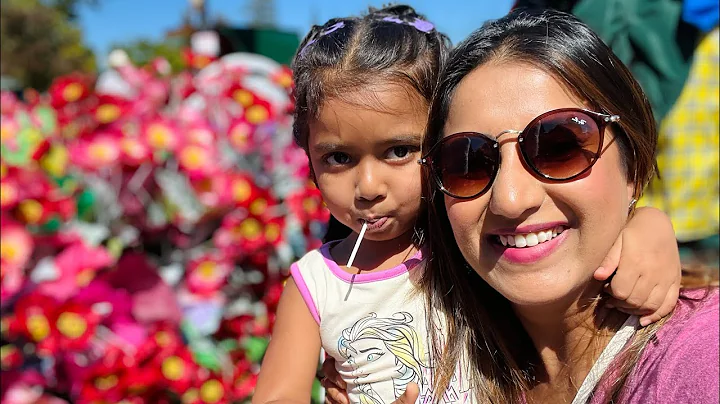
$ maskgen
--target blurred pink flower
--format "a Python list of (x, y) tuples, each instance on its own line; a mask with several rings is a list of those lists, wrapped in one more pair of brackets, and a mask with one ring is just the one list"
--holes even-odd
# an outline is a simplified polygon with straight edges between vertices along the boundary
[(93, 134), (91, 139), (78, 139), (76, 143), (70, 146), (69, 151), (72, 163), (87, 170), (96, 171), (105, 168), (111, 168), (116, 166), (121, 156), (121, 151), (120, 134), (115, 132), (104, 131)]
[(64, 301), (76, 293), (79, 289), (88, 285), (95, 277), (98, 270), (112, 265), (113, 260), (109, 253), (102, 247), (90, 247), (82, 242), (78, 242), (68, 247), (57, 255), (55, 259), (55, 266), (58, 273), (56, 279), (39, 283), (38, 290), (42, 293), (54, 297), (60, 301)]
[(25, 278), (25, 268), (33, 252), (33, 240), (30, 234), (24, 226), (4, 218), (0, 220), (0, 230), (2, 233), (0, 240), (0, 298), (3, 300), (15, 294), (23, 285)]
[(232, 266), (226, 261), (223, 258), (219, 252), (205, 254), (198, 258), (190, 261), (187, 266), (187, 287), (192, 293), (205, 296), (215, 294), (225, 284), (227, 277), (232, 270)]
[(134, 319), (142, 324), (151, 324), (158, 321), (165, 321), (175, 324), (179, 323), (182, 314), (176, 300), (173, 289), (158, 275), (157, 271), (147, 260), (146, 256), (139, 253), (129, 253), (122, 256), (117, 264), (116, 269), (107, 273), (104, 279), (116, 288), (123, 288), (130, 294), (132, 301), (132, 314)]

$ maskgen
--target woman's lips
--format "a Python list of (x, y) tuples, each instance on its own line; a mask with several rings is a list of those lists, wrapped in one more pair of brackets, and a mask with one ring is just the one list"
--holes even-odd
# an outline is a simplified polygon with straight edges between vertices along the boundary
[[(501, 258), (513, 263), (524, 264), (532, 263), (540, 260), (552, 254), (563, 242), (566, 239), (569, 232), (564, 226), (560, 226), (553, 229), (549, 229), (544, 231), (539, 231), (528, 234), (523, 234), (518, 237), (511, 235), (501, 235), (489, 236), (494, 239), (490, 242), (501, 252)], [(548, 239), (551, 234), (552, 238)]]

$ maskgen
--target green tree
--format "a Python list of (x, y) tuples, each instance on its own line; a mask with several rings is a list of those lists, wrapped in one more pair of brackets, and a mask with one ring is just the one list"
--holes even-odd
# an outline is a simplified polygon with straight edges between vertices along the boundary
[(55, 77), (77, 71), (93, 73), (96, 69), (96, 62), (92, 51), (84, 45), (81, 31), (77, 26), (68, 20), (68, 15), (46, 1), (34, 0), (1, 0), (0, 5), (0, 74), (10, 76), (16, 79), (24, 86), (44, 91)]
[(77, 19), (78, 15), (78, 8), (83, 5), (93, 6), (97, 6), (99, 4), (99, 0), (42, 0), (43, 4), (53, 8), (64, 15), (68, 19), (73, 21)]

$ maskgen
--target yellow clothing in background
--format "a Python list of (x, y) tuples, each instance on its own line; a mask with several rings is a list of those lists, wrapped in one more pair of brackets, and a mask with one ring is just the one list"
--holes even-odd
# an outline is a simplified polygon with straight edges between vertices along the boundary
[(692, 66), (686, 83), (678, 100), (660, 125), (658, 147), (658, 163), (661, 179), (655, 178), (638, 205), (649, 205), (663, 210), (670, 216), (676, 232), (677, 239), (682, 242), (702, 239), (718, 233), (720, 220), (719, 177), (720, 155), (719, 145), (720, 131), (719, 110), (720, 98), (720, 31), (716, 28), (703, 38), (695, 52)]

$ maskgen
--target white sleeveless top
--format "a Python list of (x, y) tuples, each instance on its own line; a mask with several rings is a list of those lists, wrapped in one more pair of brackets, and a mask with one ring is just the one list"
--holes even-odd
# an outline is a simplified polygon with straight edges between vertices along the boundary
[[(436, 395), (432, 390), (433, 378), (430, 341), (427, 330), (426, 307), (423, 295), (417, 291), (413, 282), (421, 268), (413, 271), (422, 261), (421, 252), (397, 267), (378, 272), (352, 275), (344, 271), (331, 258), (330, 249), (336, 242), (323, 245), (320, 249), (309, 252), (291, 267), (291, 274), (311, 313), (319, 325), (322, 345), (326, 352), (335, 359), (337, 370), (347, 384), (351, 403), (391, 403), (404, 392), (410, 381), (420, 385), (420, 396), (417, 403), (430, 403)], [(465, 366), (459, 366), (455, 376), (440, 403), (472, 403), (472, 396)]]

